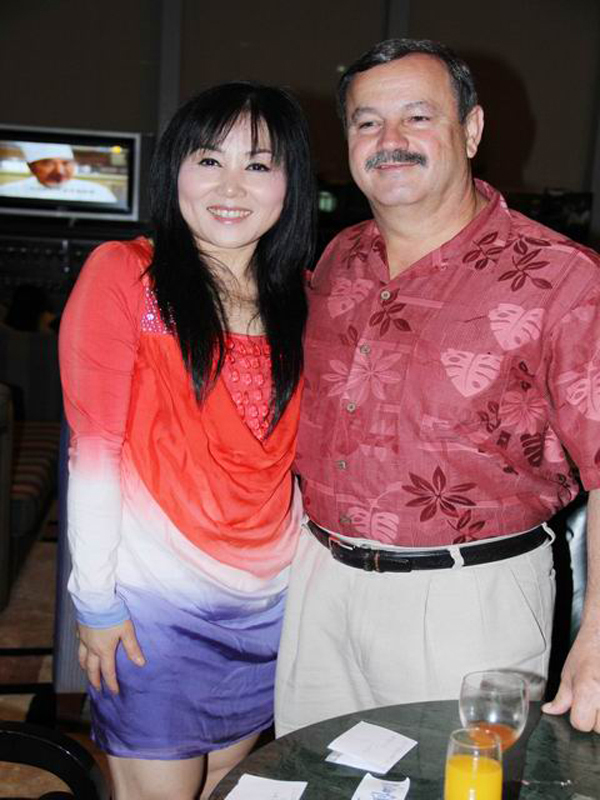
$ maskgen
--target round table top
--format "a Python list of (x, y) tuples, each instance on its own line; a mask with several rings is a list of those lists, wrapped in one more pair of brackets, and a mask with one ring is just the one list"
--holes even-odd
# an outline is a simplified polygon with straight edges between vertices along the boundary
[[(309, 781), (301, 800), (350, 800), (365, 772), (325, 761), (329, 742), (361, 720), (380, 725), (417, 740), (418, 744), (386, 774), (386, 778), (395, 782), (410, 776), (411, 785), (407, 800), (437, 800), (443, 796), (443, 775), (447, 742), (451, 730), (461, 727), (456, 700), (391, 706), (373, 709), (331, 719), (297, 730), (254, 751), (222, 780), (210, 796), (210, 800), (224, 800), (244, 773), (282, 780), (298, 780)], [(527, 726), (521, 738), (504, 756), (504, 784), (503, 799), (535, 800), (600, 800), (600, 735), (577, 732), (572, 728), (567, 717), (553, 717), (541, 714), (540, 703), (532, 703)]]

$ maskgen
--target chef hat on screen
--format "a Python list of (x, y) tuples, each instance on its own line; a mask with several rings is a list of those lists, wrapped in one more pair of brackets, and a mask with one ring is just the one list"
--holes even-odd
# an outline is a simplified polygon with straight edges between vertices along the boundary
[(74, 160), (74, 155), (71, 146), (67, 144), (55, 143), (20, 142), (19, 145), (23, 153), (26, 163), (31, 163), (38, 160), (56, 158), (68, 160)]

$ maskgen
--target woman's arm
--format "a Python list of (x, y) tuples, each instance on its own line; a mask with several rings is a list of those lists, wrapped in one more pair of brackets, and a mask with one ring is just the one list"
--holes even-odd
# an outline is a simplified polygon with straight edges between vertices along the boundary
[(99, 662), (103, 663), (107, 682), (114, 673), (114, 651), (129, 615), (125, 604), (115, 592), (115, 571), (121, 520), (121, 452), (126, 426), (132, 377), (138, 340), (143, 297), (140, 277), (142, 266), (138, 250), (129, 244), (115, 242), (103, 245), (94, 252), (84, 267), (70, 298), (61, 322), (59, 347), (65, 409), (71, 433), (69, 454), (68, 533), (73, 565), (68, 587), (76, 607), (81, 639), (80, 660), (85, 647), (90, 680), (96, 686)]

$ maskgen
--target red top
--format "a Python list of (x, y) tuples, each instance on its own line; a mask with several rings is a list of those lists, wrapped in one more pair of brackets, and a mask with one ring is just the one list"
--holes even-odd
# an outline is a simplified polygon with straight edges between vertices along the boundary
[[(266, 438), (244, 423), (221, 374), (202, 405), (198, 406), (177, 340), (165, 330), (147, 279), (141, 277), (153, 254), (149, 243), (141, 238), (134, 241), (106, 243), (94, 251), (83, 270), (71, 296), (61, 326), (60, 346), (64, 401), (71, 432), (71, 475), (82, 474), (90, 487), (95, 481), (122, 487), (127, 473), (133, 468), (162, 511), (186, 538), (217, 561), (263, 578), (277, 575), (291, 560), (297, 535), (293, 511), (294, 486), (291, 470), (294, 454), (301, 387), (295, 392), (272, 434)], [(120, 497), (113, 501), (98, 500), (99, 508), (87, 507), (81, 527), (85, 533), (92, 529), (91, 518), (105, 519), (111, 511), (111, 525), (104, 521), (104, 534), (108, 542), (120, 525)], [(239, 373), (257, 379), (269, 358), (268, 352), (263, 352), (255, 368), (252, 362)], [(233, 336), (231, 341), (258, 340), (262, 338)]]
[(316, 522), (335, 532), (405, 546), (434, 546), (518, 532), (544, 522), (576, 495), (580, 487), (570, 459), (578, 466), (585, 488), (600, 488), (600, 259), (596, 254), (509, 209), (500, 195), (486, 184), (477, 181), (478, 189), (490, 199), (485, 209), (455, 237), (390, 281), (385, 246), (374, 220), (344, 230), (326, 249), (309, 287), (310, 312), (306, 337), (305, 382), (296, 464), (301, 474), (306, 511)]

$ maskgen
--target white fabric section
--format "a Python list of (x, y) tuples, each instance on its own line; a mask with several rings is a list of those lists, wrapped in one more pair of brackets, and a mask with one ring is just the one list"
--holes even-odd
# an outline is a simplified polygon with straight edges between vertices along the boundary
[(37, 179), (33, 176), (22, 180), (14, 181), (0, 185), (0, 195), (8, 197), (48, 200), (58, 200), (88, 202), (116, 203), (117, 199), (111, 190), (101, 184), (90, 181), (74, 178), (59, 186), (47, 187), (39, 183)]
[(547, 676), (555, 591), (550, 541), (527, 554), (489, 564), (450, 569), (378, 574), (349, 567), (334, 560), (327, 549), (304, 528), (292, 567), (276, 682), (276, 731), (278, 736), (320, 720), (368, 708), (393, 704), (457, 698), (463, 675), (471, 671), (498, 668), (516, 669), (527, 673), (538, 686)]
[[(87, 470), (81, 478), (75, 470), (71, 471), (69, 493), (69, 538), (74, 566), (68, 586), (77, 608), (79, 620), (93, 627), (104, 627), (114, 623), (120, 609), (124, 620), (128, 615), (116, 591), (119, 585), (149, 590), (165, 596), (182, 607), (197, 605), (207, 610), (217, 603), (220, 608), (230, 606), (234, 612), (242, 603), (246, 608), (250, 605), (257, 610), (269, 605), (286, 588), (289, 576), (289, 566), (271, 579), (262, 579), (244, 571), (217, 561), (190, 542), (176, 527), (147, 490), (132, 465), (123, 457), (121, 463), (122, 474), (121, 485), (108, 477), (91, 479)], [(296, 482), (288, 524), (290, 530), (299, 529), (302, 517), (301, 495)]]

